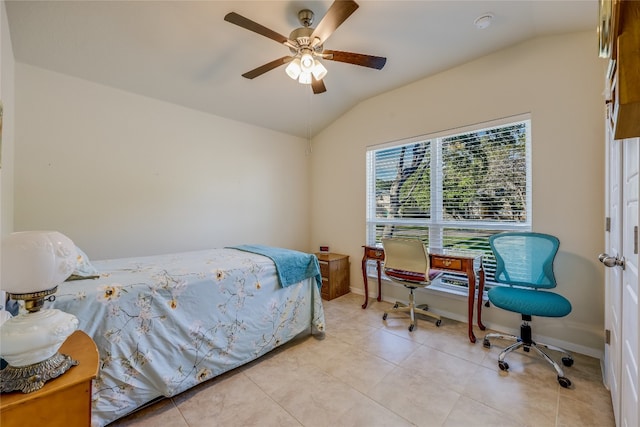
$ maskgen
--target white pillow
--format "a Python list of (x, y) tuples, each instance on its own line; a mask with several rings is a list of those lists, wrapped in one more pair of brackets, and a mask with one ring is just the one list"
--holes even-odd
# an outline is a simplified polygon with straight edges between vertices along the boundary
[(88, 257), (81, 249), (76, 246), (77, 256), (77, 264), (75, 269), (72, 274), (72, 275), (84, 277), (90, 276), (94, 276), (99, 275), (98, 271), (91, 263)]

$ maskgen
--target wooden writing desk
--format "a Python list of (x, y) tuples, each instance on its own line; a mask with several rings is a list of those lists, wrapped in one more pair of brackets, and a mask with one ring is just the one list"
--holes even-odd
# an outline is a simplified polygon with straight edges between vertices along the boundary
[[(430, 250), (429, 256), (431, 268), (437, 270), (461, 273), (467, 274), (468, 282), (468, 332), (469, 338), (472, 343), (476, 343), (476, 338), (473, 331), (473, 317), (475, 297), (476, 271), (478, 272), (479, 279), (478, 284), (477, 321), (478, 326), (482, 330), (486, 329), (481, 320), (482, 298), (485, 276), (482, 264), (482, 255), (468, 252), (460, 252), (453, 250)], [(365, 301), (361, 308), (365, 309), (368, 304), (368, 288), (367, 261), (371, 260), (376, 261), (378, 285), (378, 292), (377, 301), (381, 301), (381, 262), (384, 261), (384, 252), (383, 248), (375, 246), (363, 246), (364, 250), (364, 255), (362, 261), (362, 270), (364, 282)]]

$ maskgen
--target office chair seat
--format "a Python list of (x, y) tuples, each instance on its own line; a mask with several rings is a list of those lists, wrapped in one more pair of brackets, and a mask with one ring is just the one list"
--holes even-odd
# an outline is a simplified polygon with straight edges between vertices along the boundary
[(572, 309), (570, 302), (564, 297), (555, 293), (537, 290), (507, 287), (494, 287), (487, 293), (491, 303), (498, 307), (510, 311), (531, 316), (556, 317), (563, 317), (569, 314)]

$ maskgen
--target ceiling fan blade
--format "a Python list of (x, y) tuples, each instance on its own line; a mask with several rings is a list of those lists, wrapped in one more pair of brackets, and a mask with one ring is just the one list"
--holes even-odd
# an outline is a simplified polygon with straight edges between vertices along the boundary
[(312, 84), (311, 82), (312, 89), (314, 94), (318, 94), (326, 92), (326, 88), (324, 84), (323, 80), (318, 80), (314, 77), (312, 75)]
[(288, 56), (280, 58), (263, 65), (245, 73), (241, 75), (248, 79), (252, 79), (261, 75), (269, 71), (287, 63), (291, 61), (292, 57)]
[(324, 43), (339, 26), (359, 7), (355, 1), (349, 0), (335, 0), (325, 15), (314, 30), (310, 38), (312, 41), (312, 47)]
[(328, 50), (324, 50), (321, 56), (324, 59), (348, 63), (362, 66), (377, 69), (379, 70), (383, 68), (386, 63), (386, 58), (375, 56), (342, 51)]
[(249, 19), (242, 16), (234, 12), (229, 12), (224, 18), (225, 21), (229, 22), (251, 31), (276, 41), (277, 42), (288, 46), (293, 43), (286, 37)]

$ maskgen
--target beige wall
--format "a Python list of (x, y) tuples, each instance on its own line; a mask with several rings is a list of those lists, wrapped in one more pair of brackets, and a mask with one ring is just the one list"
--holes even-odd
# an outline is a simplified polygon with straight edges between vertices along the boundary
[(260, 243), (306, 250), (309, 242), (309, 160), (306, 140), (224, 119), (31, 66), (17, 63), (16, 75), (15, 230), (54, 229), (65, 233), (94, 259), (152, 254), (247, 243)]
[(3, 118), (0, 153), (1, 158), (0, 179), (0, 237), (13, 231), (13, 182), (14, 132), (14, 69), (15, 65), (4, 0), (0, 7), (0, 98), (3, 104)]
[[(604, 202), (603, 115), (604, 62), (597, 57), (595, 34), (590, 32), (536, 39), (496, 53), (365, 101), (347, 113), (313, 139), (312, 172), (311, 246), (314, 250), (321, 244), (329, 245), (332, 251), (351, 255), (351, 288), (358, 293), (363, 291), (360, 264), (365, 235), (365, 153), (368, 146), (529, 112), (532, 119), (533, 209), (533, 230), (557, 235), (562, 243), (555, 270), (560, 284), (557, 290), (571, 300), (574, 312), (562, 319), (534, 319), (534, 333), (583, 352), (599, 355), (602, 350), (603, 310), (603, 271), (596, 258), (603, 247)], [(431, 308), (454, 318), (466, 319), (466, 300), (422, 291), (416, 299), (429, 302)], [(490, 325), (515, 331), (519, 326), (519, 316), (492, 308), (485, 309), (483, 319)], [(389, 299), (408, 299), (405, 290), (385, 285), (382, 293)]]

